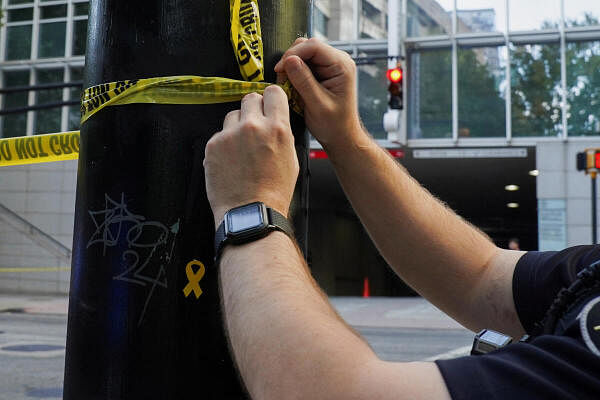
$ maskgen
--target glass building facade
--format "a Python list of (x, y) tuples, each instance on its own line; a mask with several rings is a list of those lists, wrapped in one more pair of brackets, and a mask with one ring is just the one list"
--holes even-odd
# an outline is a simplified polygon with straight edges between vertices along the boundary
[[(399, 0), (400, 6), (401, 54), (405, 55), (406, 111), (401, 125), (409, 142), (416, 143), (423, 138), (450, 144), (471, 139), (484, 139), (489, 142), (508, 143), (541, 138), (565, 139), (575, 137), (600, 135), (600, 3), (581, 0)], [(359, 65), (359, 107), (363, 121), (375, 138), (386, 139), (387, 135), (382, 126), (383, 114), (387, 108), (387, 96), (385, 76), (387, 49), (387, 0), (317, 0), (314, 5), (313, 20), (314, 35), (351, 54)]]
[[(87, 36), (88, 0), (2, 0), (3, 25), (0, 31), (0, 58), (1, 74), (0, 79), (3, 88), (10, 88), (68, 82), (80, 82), (82, 78)], [(76, 130), (79, 126), (79, 106), (65, 106), (63, 107), (4, 115), (0, 121), (0, 137), (11, 137), (71, 130)], [(47, 104), (60, 103), (71, 100), (78, 100), (80, 96), (80, 88), (66, 88), (25, 92), (21, 91), (5, 93), (0, 100), (0, 110), (17, 110), (23, 107)]]

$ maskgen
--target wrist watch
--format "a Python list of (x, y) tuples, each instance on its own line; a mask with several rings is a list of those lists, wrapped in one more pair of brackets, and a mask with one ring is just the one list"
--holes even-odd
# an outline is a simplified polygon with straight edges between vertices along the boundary
[(239, 207), (233, 208), (225, 214), (224, 220), (217, 229), (215, 236), (215, 262), (219, 258), (224, 247), (228, 244), (232, 244), (237, 245), (251, 242), (257, 240), (266, 236), (273, 231), (278, 230), (285, 233), (293, 239), (294, 235), (292, 226), (286, 217), (273, 209), (268, 207), (263, 202), (255, 202)]

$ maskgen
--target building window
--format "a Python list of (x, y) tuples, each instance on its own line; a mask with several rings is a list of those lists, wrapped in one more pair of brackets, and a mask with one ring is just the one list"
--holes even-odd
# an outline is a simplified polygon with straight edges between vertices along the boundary
[(387, 66), (387, 59), (382, 59), (369, 64), (358, 66), (359, 110), (361, 119), (367, 131), (377, 139), (387, 139), (387, 134), (383, 127), (383, 115), (387, 109), (387, 80), (386, 76)]
[(88, 20), (79, 20), (74, 22), (73, 34), (73, 38), (72, 55), (85, 55), (87, 40), (87, 32)]
[(32, 36), (32, 29), (34, 10), (33, 5), (25, 3), (30, 3), (30, 1), (21, 1), (13, 0), (8, 2), (9, 6), (5, 12), (6, 16), (6, 51), (5, 60), (22, 60), (31, 58)]
[[(315, 33), (321, 34), (327, 39), (331, 41), (344, 40), (352, 40), (356, 39), (356, 25), (354, 15), (355, 10), (354, 5), (354, 1), (344, 0), (315, 0), (313, 10), (313, 20)], [(327, 17), (325, 25), (323, 19), (319, 13)]]
[[(6, 115), (2, 117), (1, 132), (0, 137), (17, 137), (26, 135), (27, 131), (27, 112)], [(29, 86), (30, 80), (30, 70), (20, 70), (18, 71), (4, 71), (3, 76), (3, 87), (8, 88), (20, 87), (25, 86)], [(5, 110), (22, 108), (28, 105), (28, 91), (20, 91), (3, 95), (3, 109)]]
[(74, 18), (72, 36), (72, 56), (84, 56), (86, 52), (87, 40), (87, 31), (88, 21), (89, 5), (88, 1), (83, 3), (75, 3), (73, 8)]
[(53, 5), (40, 7), (40, 22), (39, 31), (38, 54), (38, 58), (56, 58), (65, 56), (66, 34), (66, 30), (67, 4), (60, 4), (58, 5)]
[(56, 22), (52, 23), (46, 23), (40, 24), (39, 45), (38, 57), (43, 58), (64, 57), (65, 53), (66, 27), (66, 22)]
[(408, 62), (410, 72), (408, 86), (409, 90), (408, 113), (408, 133), (410, 138), (452, 138), (452, 77), (451, 49), (435, 49), (410, 52)]
[(387, 38), (387, 1), (361, 0), (361, 12), (359, 18), (359, 38), (364, 39), (383, 39)]
[(567, 84), (568, 108), (567, 115), (569, 136), (600, 135), (600, 41), (567, 42), (566, 52), (567, 60)]
[(510, 45), (511, 67), (512, 131), (514, 136), (556, 136), (562, 134), (561, 96), (560, 47), (558, 43), (544, 44)]
[[(62, 107), (57, 107), (44, 110), (35, 111), (35, 120), (34, 133), (39, 134), (53, 133), (61, 131), (62, 113)], [(63, 102), (63, 89), (48, 89), (46, 90), (40, 90), (36, 92), (36, 105), (56, 104)], [(61, 83), (64, 82), (64, 69), (45, 69), (36, 71), (36, 80), (37, 84)]]
[(505, 46), (498, 47), (458, 48), (458, 102), (459, 114), (458, 119), (459, 125), (458, 137), (502, 137), (506, 135), (506, 92), (507, 88), (506, 71), (507, 51)]
[[(75, 130), (80, 130), (81, 111), (79, 106), (75, 105), (69, 107), (68, 127), (66, 128), (70, 131)], [(83, 79), (83, 67), (75, 67), (70, 69), (70, 74), (71, 82), (81, 82)], [(80, 100), (81, 96), (82, 88), (80, 87), (69, 88), (69, 100)]]
[(317, 32), (326, 37), (328, 36), (328, 30), (329, 18), (317, 7), (315, 7), (313, 20), (314, 22), (314, 28)]
[(6, 53), (6, 60), (20, 60), (29, 59), (31, 55), (31, 45), (32, 25), (21, 25), (17, 26), (7, 26)]

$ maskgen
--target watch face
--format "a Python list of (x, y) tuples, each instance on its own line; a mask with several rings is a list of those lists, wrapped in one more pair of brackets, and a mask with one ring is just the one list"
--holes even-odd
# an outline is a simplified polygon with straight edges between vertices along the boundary
[(228, 233), (234, 234), (262, 227), (264, 226), (264, 218), (260, 204), (252, 204), (232, 210), (228, 214), (228, 218), (227, 222), (228, 226)]

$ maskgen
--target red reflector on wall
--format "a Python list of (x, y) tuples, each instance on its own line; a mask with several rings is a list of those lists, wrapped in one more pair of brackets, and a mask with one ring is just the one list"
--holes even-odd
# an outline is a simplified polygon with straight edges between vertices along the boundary
[(403, 158), (405, 154), (403, 150), (400, 150), (388, 149), (388, 152), (395, 158)]
[[(323, 150), (311, 150), (309, 154), (309, 158), (312, 159), (327, 159), (328, 157), (327, 153)], [(405, 156), (405, 152), (403, 150), (399, 149), (387, 149), (390, 154), (395, 158), (402, 158)]]

